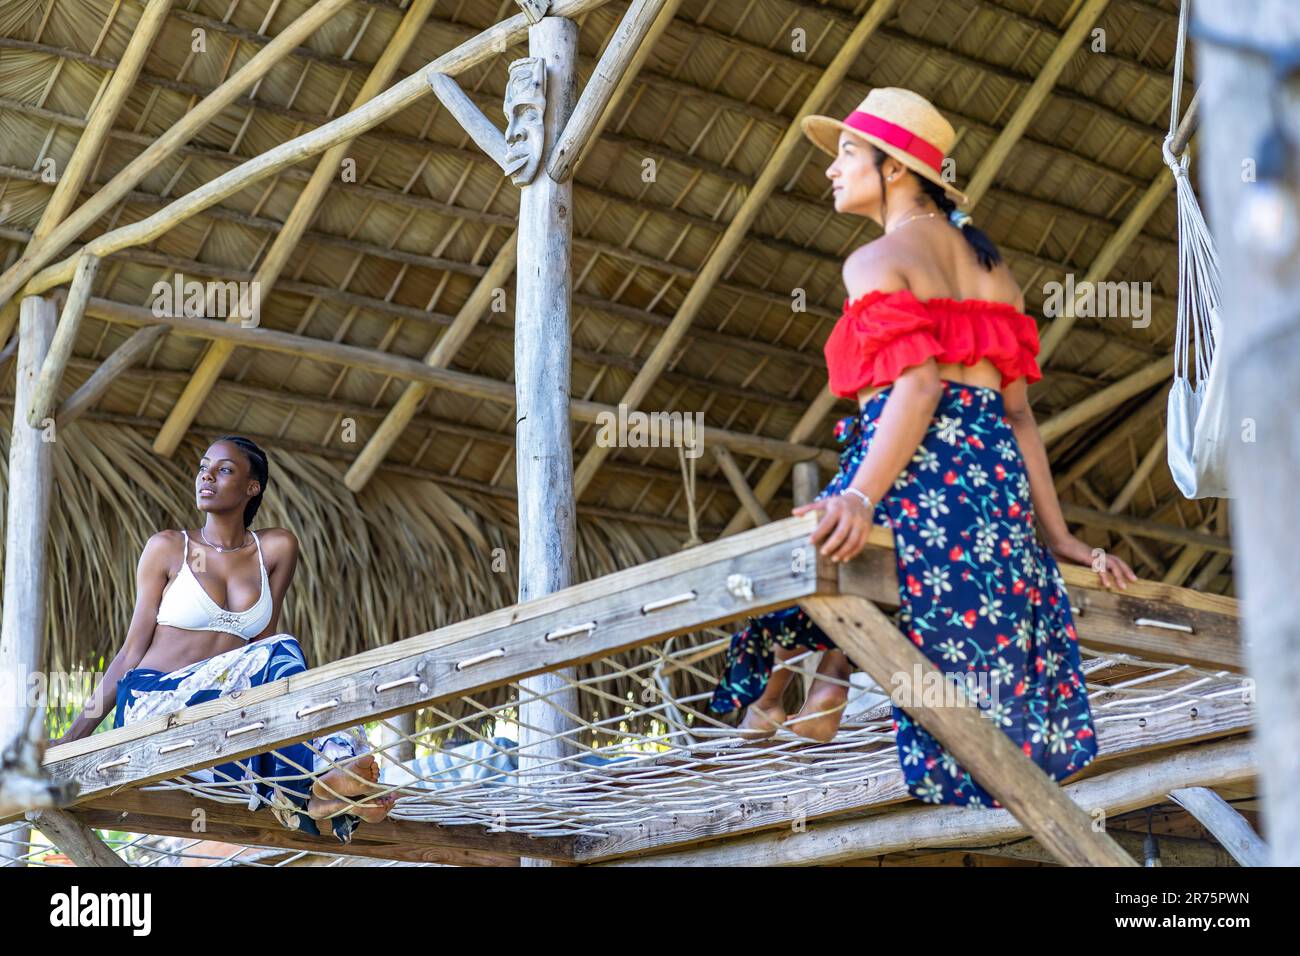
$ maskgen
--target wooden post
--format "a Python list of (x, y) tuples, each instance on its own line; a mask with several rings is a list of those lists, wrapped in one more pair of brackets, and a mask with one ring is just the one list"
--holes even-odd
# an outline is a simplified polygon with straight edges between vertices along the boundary
[[(33, 702), (28, 699), (31, 678), (39, 671), (46, 620), (45, 579), (47, 526), (53, 479), (53, 444), (45, 440), (41, 430), (28, 425), (25, 414), (34, 396), (38, 374), (52, 342), (57, 312), (53, 301), (31, 296), (22, 301), (18, 332), (19, 342), (8, 473), (2, 621), (0, 632), (0, 721), (0, 747), (9, 747), (24, 733), (33, 715)], [(21, 847), (2, 846), (0, 856), (21, 852)]]
[[(529, 53), (543, 62), (545, 100), (541, 128), (527, 135), (542, 135), (542, 157), (531, 181), (521, 187), (516, 278), (515, 360), (517, 417), (516, 444), (519, 545), (519, 602), (524, 602), (571, 586), (576, 576), (576, 531), (572, 445), (569, 410), (571, 371), (571, 315), (572, 181), (557, 183), (546, 170), (544, 159), (573, 111), (576, 99), (577, 23), (569, 18), (548, 16), (529, 28)], [(564, 712), (577, 714), (577, 691), (570, 683), (576, 671), (567, 668), (520, 681), (520, 773), (542, 775), (562, 774), (570, 768), (554, 761), (573, 755), (575, 747), (560, 735), (574, 727)], [(522, 702), (531, 694), (538, 698), (530, 703)]]
[[(1300, 407), (1300, 319), (1294, 306), (1300, 291), (1300, 257), (1294, 237), (1300, 228), (1300, 165), (1291, 144), (1300, 136), (1300, 116), (1283, 106), (1296, 83), (1273, 75), (1267, 57), (1217, 40), (1274, 50), (1293, 49), (1300, 41), (1300, 21), (1288, 0), (1258, 0), (1242, 4), (1193, 4), (1191, 36), (1201, 27), (1217, 35), (1194, 45), (1203, 98), (1199, 182), (1205, 186), (1206, 214), (1220, 258), (1222, 335), (1216, 360), (1226, 362), (1231, 447), (1228, 458), (1237, 577), (1249, 671), (1256, 682), (1264, 838), (1272, 850), (1271, 866), (1300, 865), (1300, 792), (1295, 755), (1300, 745), (1300, 590), (1295, 583), (1294, 550), (1300, 535), (1300, 495), (1295, 493), (1296, 463), (1300, 456), (1300, 436), (1295, 427), (1296, 408)], [(1286, 130), (1286, 140), (1278, 143), (1279, 179), (1269, 178), (1262, 147), (1274, 123)]]
[[(980, 783), (1065, 865), (1137, 866), (1107, 834), (1094, 831), (1091, 818), (1062, 791), (995, 723), (983, 717), (973, 704), (966, 706), (924, 705), (920, 684), (924, 674), (936, 670), (934, 664), (906, 639), (877, 607), (865, 598), (845, 594), (833, 597), (813, 597), (800, 600), (801, 606), (858, 667), (866, 671), (880, 686), (900, 689), (911, 702), (906, 707)], [(966, 698), (960, 686), (953, 686), (959, 702)]]

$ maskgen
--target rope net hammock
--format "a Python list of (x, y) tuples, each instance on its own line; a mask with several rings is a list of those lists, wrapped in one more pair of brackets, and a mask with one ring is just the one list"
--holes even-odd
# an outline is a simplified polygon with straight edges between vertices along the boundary
[[(761, 805), (785, 806), (794, 817), (800, 806), (896, 802), (906, 797), (899, 768), (888, 696), (862, 674), (853, 674), (841, 729), (829, 744), (809, 741), (784, 728), (766, 740), (746, 739), (707, 710), (709, 692), (674, 695), (674, 686), (690, 675), (707, 678), (702, 662), (726, 650), (727, 634), (711, 628), (708, 643), (677, 647), (673, 638), (594, 662), (587, 677), (567, 681), (544, 694), (530, 694), (522, 681), (512, 681), (507, 701), (490, 707), (471, 694), (418, 709), (413, 732), (394, 717), (371, 722), (363, 733), (381, 769), (378, 788), (363, 796), (339, 795), (339, 814), (355, 811), (384, 793), (397, 795), (389, 819), (528, 836), (611, 838), (656, 827), (716, 826)], [(1150, 727), (1162, 717), (1186, 724), (1188, 740), (1203, 732), (1215, 707), (1227, 707), (1237, 732), (1247, 731), (1254, 711), (1239, 674), (1183, 664), (1169, 664), (1080, 646), (1097, 733), (1107, 750), (1115, 750), (1111, 742)], [(143, 793), (183, 793), (200, 800), (247, 806), (252, 783), (284, 783), (288, 778), (219, 779), (211, 772), (201, 772), (138, 787)], [(113, 848), (136, 865), (161, 865), (184, 850), (180, 845), (128, 841)], [(559, 734), (538, 734), (521, 746), (521, 712), (540, 724), (542, 713), (559, 709), (569, 729)], [(810, 651), (781, 664), (810, 681), (815, 671), (816, 657)], [(551, 699), (576, 688), (580, 714), (557, 708)], [(346, 769), (349, 761), (336, 759), (309, 742), (321, 766)], [(547, 758), (557, 740), (563, 740), (567, 755)], [(212, 853), (207, 865), (221, 865), (234, 857)], [(631, 680), (641, 693), (611, 692)], [(453, 702), (465, 705), (457, 718), (448, 714)], [(18, 826), (8, 826), (0, 839), (12, 839)], [(397, 759), (404, 749), (414, 758)]]

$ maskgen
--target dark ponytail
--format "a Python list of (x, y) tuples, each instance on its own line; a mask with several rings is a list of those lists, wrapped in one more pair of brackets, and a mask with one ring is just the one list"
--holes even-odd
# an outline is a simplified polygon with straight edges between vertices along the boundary
[[(987, 271), (991, 271), (994, 265), (1002, 261), (1000, 254), (991, 239), (985, 233), (968, 222), (959, 229), (974, 250), (980, 263)], [(909, 170), (925, 192), (946, 216), (950, 216), (956, 209), (956, 205), (940, 185), (918, 174), (913, 170)], [(872, 146), (875, 164), (880, 183), (882, 203), (882, 223), (885, 219), (885, 187), (882, 169), (883, 162), (890, 156), (878, 147)]]
[(228, 442), (237, 446), (245, 453), (250, 465), (251, 476), (259, 482), (259, 493), (246, 503), (243, 521), (245, 529), (250, 526), (259, 508), (269, 481), (269, 461), (265, 453), (252, 440), (236, 435), (224, 435), (215, 441)]

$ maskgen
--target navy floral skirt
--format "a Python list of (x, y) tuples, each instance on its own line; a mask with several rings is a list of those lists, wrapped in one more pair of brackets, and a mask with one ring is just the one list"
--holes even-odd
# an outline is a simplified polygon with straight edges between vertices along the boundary
[[(1088, 765), (1098, 752), (1067, 592), (1054, 556), (1037, 540), (1026, 466), (997, 390), (946, 381), (932, 423), (913, 457), (875, 510), (875, 521), (893, 529), (901, 601), (893, 621), (939, 669), (969, 685), (990, 689), (986, 713), (1053, 779), (1060, 782)], [(720, 714), (748, 705), (762, 695), (774, 664), (774, 648), (821, 650), (835, 647), (827, 636), (797, 605), (752, 618), (733, 638), (709, 709)], [(898, 706), (893, 706), (893, 722), (901, 767), (910, 795), (929, 803), (998, 808), (1002, 805), (967, 773), (935, 738)], [(867, 451), (891, 388), (871, 397), (861, 413), (838, 421), (835, 436), (843, 446), (839, 471), (816, 499), (837, 495), (848, 486)]]

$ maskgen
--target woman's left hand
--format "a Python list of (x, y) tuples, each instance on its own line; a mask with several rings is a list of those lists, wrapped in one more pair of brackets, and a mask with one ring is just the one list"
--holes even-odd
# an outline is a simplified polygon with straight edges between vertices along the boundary
[[(1120, 589), (1126, 589), (1128, 582), (1138, 581), (1135, 572), (1118, 556), (1099, 548), (1094, 548), (1071, 534), (1070, 536), (1049, 548), (1055, 556), (1071, 562), (1090, 567), (1099, 572), (1104, 587), (1111, 588), (1118, 584)], [(1102, 560), (1099, 568), (1097, 560), (1100, 556)]]
[(799, 516), (811, 511), (825, 511), (825, 515), (810, 537), (811, 543), (834, 562), (848, 561), (856, 557), (867, 544), (873, 524), (873, 513), (862, 499), (854, 495), (841, 494), (796, 507), (792, 511), (792, 516)]

